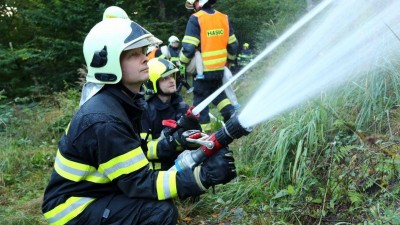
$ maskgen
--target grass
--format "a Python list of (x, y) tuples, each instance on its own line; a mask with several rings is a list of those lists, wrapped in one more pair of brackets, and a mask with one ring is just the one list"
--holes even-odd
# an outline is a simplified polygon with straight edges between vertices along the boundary
[[(318, 98), (312, 99), (293, 110), (255, 127), (251, 134), (233, 142), (230, 148), (234, 149), (238, 177), (227, 185), (217, 186), (215, 194), (209, 193), (204, 195), (197, 201), (176, 201), (181, 213), (180, 224), (400, 224), (399, 208), (400, 141), (399, 65), (386, 62), (380, 68), (329, 93), (322, 93)], [(46, 224), (40, 211), (41, 199), (49, 178), (59, 137), (77, 107), (80, 93), (72, 88), (64, 93), (58, 93), (38, 103), (31, 101), (20, 102), (4, 98), (0, 108), (0, 219), (0, 224)], [(236, 82), (235, 86), (239, 100), (243, 107), (258, 85), (257, 81), (264, 75), (268, 65), (256, 68), (243, 79)], [(214, 115), (218, 115), (213, 106), (211, 110)], [(190, 101), (191, 95), (183, 95)]]

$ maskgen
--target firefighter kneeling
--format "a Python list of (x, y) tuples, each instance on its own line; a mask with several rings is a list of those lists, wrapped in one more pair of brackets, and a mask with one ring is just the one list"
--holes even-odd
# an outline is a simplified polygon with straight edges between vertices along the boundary
[(234, 161), (231, 150), (225, 148), (198, 167), (179, 171), (161, 171), (151, 170), (145, 153), (146, 144), (140, 138), (140, 121), (145, 104), (142, 84), (149, 78), (146, 51), (146, 47), (154, 43), (155, 37), (136, 23), (128, 19), (113, 18), (102, 21), (93, 27), (86, 37), (83, 46), (84, 55), (88, 70), (87, 83), (84, 88), (85, 100), (73, 117), (59, 143), (53, 171), (44, 195), (42, 211), (50, 224), (176, 224), (178, 215), (177, 208), (170, 199), (201, 195), (210, 186), (227, 183), (236, 176)]

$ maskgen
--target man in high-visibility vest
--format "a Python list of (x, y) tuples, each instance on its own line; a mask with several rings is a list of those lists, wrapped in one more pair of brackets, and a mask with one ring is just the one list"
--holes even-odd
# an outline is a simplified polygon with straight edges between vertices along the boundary
[[(198, 73), (195, 77), (193, 82), (194, 92), (194, 96), (193, 103), (195, 106), (199, 104), (221, 86), (224, 73), (224, 67), (231, 61), (235, 60), (238, 47), (238, 43), (232, 27), (229, 21), (228, 16), (212, 8), (216, 0), (186, 0), (186, 8), (191, 8), (195, 10), (194, 14), (190, 16), (189, 20), (186, 27), (185, 35), (182, 41), (182, 49), (180, 55), (181, 64), (188, 65), (195, 56), (196, 50), (200, 51), (203, 64), (203, 74)], [(229, 100), (224, 91), (211, 102), (217, 106), (225, 122), (229, 119), (235, 111), (230, 100)], [(200, 114), (199, 121), (204, 131), (211, 131), (210, 123), (209, 110), (207, 106)]]

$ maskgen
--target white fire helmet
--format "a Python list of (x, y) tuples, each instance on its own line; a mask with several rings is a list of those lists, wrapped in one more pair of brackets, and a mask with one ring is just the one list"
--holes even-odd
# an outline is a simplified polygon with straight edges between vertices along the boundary
[(199, 0), (199, 6), (202, 7), (209, 1), (207, 0)]
[[(129, 18), (126, 12), (121, 8), (117, 6), (110, 6), (104, 11), (103, 16), (103, 20), (116, 18), (129, 19)], [(158, 45), (162, 44), (162, 41), (156, 37), (154, 36), (150, 39), (154, 39), (151, 41), (158, 44)], [(149, 33), (146, 29), (142, 27), (142, 29), (146, 30)], [(138, 25), (140, 26), (139, 23)]]
[(175, 42), (179, 42), (180, 41), (179, 38), (173, 35), (171, 36), (170, 36), (168, 40), (169, 44), (170, 45)]
[(125, 11), (119, 7), (115, 6), (109, 6), (103, 14), (103, 21), (94, 26), (86, 37), (83, 49), (84, 55), (88, 70), (86, 78), (86, 82), (83, 87), (80, 102), (80, 107), (88, 100), (104, 87), (105, 84), (113, 84), (117, 83), (121, 80), (122, 74), (119, 58), (122, 51), (134, 48), (147, 46), (151, 44), (157, 46), (163, 42), (154, 36), (149, 32), (138, 24), (130, 20)]
[(192, 9), (190, 10), (194, 9), (194, 6), (193, 5), (196, 0), (187, 0), (185, 4), (185, 7), (188, 9)]
[(148, 32), (136, 23), (127, 19), (114, 18), (101, 21), (92, 28), (86, 37), (83, 46), (83, 51), (88, 70), (88, 73), (86, 78), (87, 82), (106, 84), (116, 84), (121, 80), (122, 72), (120, 62), (120, 56), (123, 51), (136, 48), (143, 47), (153, 44), (153, 35)]
[(117, 6), (110, 6), (104, 11), (103, 16), (103, 20), (107, 19), (116, 18), (129, 19), (129, 18), (126, 12), (121, 8)]
[[(187, 0), (185, 4), (185, 7), (188, 9), (194, 9), (194, 6), (193, 5), (196, 0)], [(199, 0), (199, 6), (202, 7), (210, 0)]]

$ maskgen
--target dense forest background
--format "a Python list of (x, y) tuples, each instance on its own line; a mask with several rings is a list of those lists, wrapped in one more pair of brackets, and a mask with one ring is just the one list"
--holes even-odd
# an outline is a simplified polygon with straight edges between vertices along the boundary
[[(168, 0), (125, 1), (95, 0), (91, 1), (77, 0), (30, 0), (24, 1), (2, 0), (0, 6), (0, 90), (4, 89), (8, 96), (16, 96), (37, 95), (37, 93), (49, 93), (63, 89), (66, 84), (73, 84), (77, 79), (77, 71), (84, 63), (82, 48), (83, 41), (90, 28), (102, 19), (103, 12), (109, 5), (116, 5), (125, 9), (131, 19), (139, 23), (167, 44), (168, 36), (175, 35), (182, 39), (188, 18), (192, 12), (184, 7), (185, 1)], [(306, 9), (312, 2), (307, 3), (302, 1), (286, 0), (271, 0), (267, 1), (247, 0), (243, 1), (229, 0), (220, 0), (216, 5), (216, 9), (228, 14), (232, 23), (239, 41), (250, 43), (253, 48), (263, 48), (279, 34), (290, 23), (304, 13)]]
[[(256, 126), (251, 134), (233, 142), (230, 146), (234, 153), (238, 177), (228, 184), (217, 186), (214, 193), (210, 192), (200, 197), (198, 201), (176, 201), (180, 212), (179, 225), (217, 224), (221, 225), (308, 224), (342, 225), (347, 224), (367, 225), (400, 224), (400, 55), (381, 56), (354, 80), (345, 83), (330, 92), (321, 92), (316, 98), (305, 101), (300, 105)], [(41, 212), (43, 193), (52, 170), (58, 141), (78, 107), (83, 76), (77, 71), (85, 65), (82, 50), (83, 41), (90, 28), (102, 19), (102, 15), (107, 6), (116, 5), (126, 10), (130, 18), (143, 26), (166, 43), (169, 35), (175, 35), (182, 39), (187, 21), (192, 12), (184, 7), (185, 0), (144, 0), (140, 1), (110, 0), (0, 0), (0, 224), (47, 224)], [(259, 53), (310, 10), (321, 0), (218, 0), (215, 8), (229, 15), (237, 37), (240, 43), (248, 42), (255, 55)], [(269, 72), (274, 71), (282, 56), (289, 52), (294, 44), (293, 38), (288, 40), (267, 57), (259, 62), (233, 84), (240, 103), (244, 108)], [(182, 96), (190, 104), (193, 95), (182, 92)], [(217, 121), (214, 125), (217, 130), (221, 124)], [(392, 31), (394, 35), (399, 29), (399, 25)], [(217, 115), (216, 109), (212, 107), (211, 112)]]

